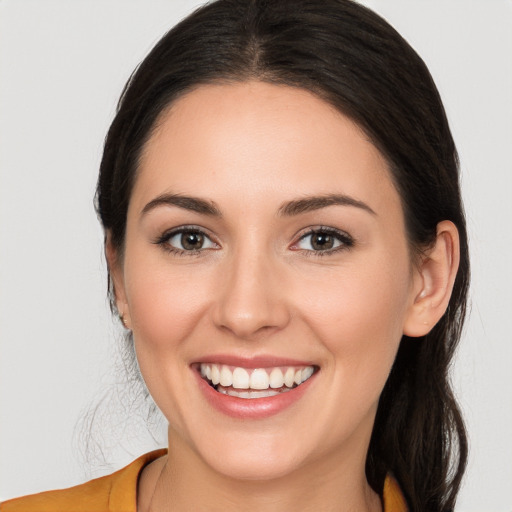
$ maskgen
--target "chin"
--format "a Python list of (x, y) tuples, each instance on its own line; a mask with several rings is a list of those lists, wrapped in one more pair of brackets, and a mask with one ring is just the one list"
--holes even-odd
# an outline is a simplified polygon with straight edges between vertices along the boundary
[(257, 458), (245, 454), (240, 458), (240, 454), (226, 457), (223, 461), (215, 460), (209, 464), (212, 469), (218, 473), (226, 477), (237, 480), (252, 481), (260, 481), (275, 480), (286, 476), (298, 469), (296, 462), (291, 460), (283, 460), (283, 458), (277, 458), (274, 453), (268, 457), (262, 457), (261, 452)]
[[(259, 437), (252, 435), (248, 438), (244, 436), (228, 436), (230, 442), (210, 439), (205, 446), (199, 446), (199, 454), (205, 463), (216, 472), (226, 477), (234, 479), (252, 481), (278, 479), (294, 472), (300, 467), (304, 456), (298, 453), (294, 453), (294, 447), (305, 448), (298, 439), (295, 443), (285, 442), (281, 439), (269, 439), (264, 436)], [(217, 448), (212, 450), (212, 445)]]

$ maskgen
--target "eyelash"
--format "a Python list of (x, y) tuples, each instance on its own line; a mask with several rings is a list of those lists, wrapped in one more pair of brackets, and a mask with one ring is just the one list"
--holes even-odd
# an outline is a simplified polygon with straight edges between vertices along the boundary
[[(298, 241), (293, 245), (296, 246), (303, 240), (309, 236), (323, 234), (331, 236), (341, 243), (339, 246), (332, 249), (320, 250), (316, 251), (312, 250), (303, 250), (305, 255), (308, 257), (321, 257), (330, 256), (339, 252), (349, 250), (354, 246), (355, 242), (352, 236), (345, 232), (331, 227), (321, 226), (310, 229), (301, 235)], [(298, 251), (302, 249), (294, 249)]]
[[(332, 249), (319, 250), (293, 249), (303, 251), (307, 257), (323, 257), (335, 254), (341, 251), (348, 250), (354, 246), (355, 242), (353, 238), (347, 233), (331, 227), (320, 226), (310, 229), (301, 235), (297, 242), (293, 244), (292, 249), (309, 236), (323, 234), (331, 236), (341, 243), (339, 246)], [(185, 233), (199, 234), (214, 243), (204, 230), (196, 226), (183, 226), (165, 232), (152, 243), (160, 246), (167, 252), (177, 256), (198, 256), (207, 249), (202, 248), (195, 250), (187, 250), (176, 248), (168, 243), (174, 236)]]
[(169, 244), (169, 242), (174, 236), (185, 233), (199, 234), (214, 243), (211, 239), (204, 231), (204, 230), (196, 226), (191, 225), (189, 226), (184, 226), (166, 231), (153, 242), (154, 244), (159, 245), (167, 252), (177, 256), (198, 256), (206, 249), (186, 250), (177, 248)]

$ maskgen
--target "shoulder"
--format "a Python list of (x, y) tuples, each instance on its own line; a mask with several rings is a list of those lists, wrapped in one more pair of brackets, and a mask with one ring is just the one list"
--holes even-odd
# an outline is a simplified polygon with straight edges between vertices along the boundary
[(88, 482), (80, 485), (69, 488), (44, 492), (13, 499), (5, 502), (0, 505), (1, 512), (83, 512), (101, 512), (109, 510), (109, 497), (115, 473)]
[(408, 512), (408, 507), (405, 498), (397, 481), (391, 474), (388, 474), (385, 479), (382, 498), (383, 504), (383, 512)]
[(157, 458), (165, 454), (167, 450), (156, 450), (140, 457), (124, 468), (109, 475), (101, 477), (71, 488), (49, 491), (10, 500), (0, 504), (0, 512), (122, 512), (136, 512), (137, 484), (139, 474), (145, 466)]

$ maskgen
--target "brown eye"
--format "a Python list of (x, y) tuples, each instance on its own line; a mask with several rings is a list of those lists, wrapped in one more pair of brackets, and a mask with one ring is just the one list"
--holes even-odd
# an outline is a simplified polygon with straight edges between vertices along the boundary
[(204, 243), (204, 237), (201, 233), (197, 232), (185, 232), (181, 234), (181, 244), (184, 250), (197, 250), (202, 248)]
[(296, 245), (295, 248), (308, 251), (312, 253), (334, 253), (339, 249), (348, 249), (354, 245), (354, 241), (352, 237), (346, 233), (332, 228), (319, 228), (302, 236)]
[(206, 234), (199, 230), (187, 229), (178, 229), (170, 233), (165, 234), (155, 242), (166, 247), (170, 250), (185, 253), (185, 252), (192, 253), (199, 251), (218, 248), (218, 245), (211, 240)]
[(311, 236), (311, 245), (314, 250), (322, 250), (333, 249), (335, 240), (333, 236), (329, 234), (323, 233), (316, 233)]

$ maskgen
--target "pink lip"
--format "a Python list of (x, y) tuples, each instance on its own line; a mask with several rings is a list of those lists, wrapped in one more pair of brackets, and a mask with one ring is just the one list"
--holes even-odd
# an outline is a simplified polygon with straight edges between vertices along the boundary
[[(298, 401), (306, 392), (317, 375), (317, 371), (306, 381), (297, 387), (289, 391), (270, 397), (251, 399), (240, 398), (227, 395), (218, 392), (205, 380), (201, 376), (197, 369), (193, 369), (199, 387), (207, 402), (218, 411), (230, 417), (242, 419), (263, 419), (279, 413)], [(268, 364), (268, 361), (258, 361), (263, 364), (253, 366), (254, 360), (248, 365), (243, 365), (247, 368), (258, 367), (281, 366), (300, 366), (304, 363), (299, 364), (295, 363), (291, 365), (288, 359), (284, 365), (281, 361), (279, 364)], [(235, 366), (242, 366), (239, 359)], [(227, 363), (224, 358), (222, 362)]]
[(228, 354), (216, 354), (214, 355), (206, 355), (195, 363), (206, 363), (221, 364), (238, 367), (247, 368), (265, 368), (291, 366), (314, 366), (311, 362), (279, 357), (277, 356), (264, 355), (249, 357), (240, 357)]

